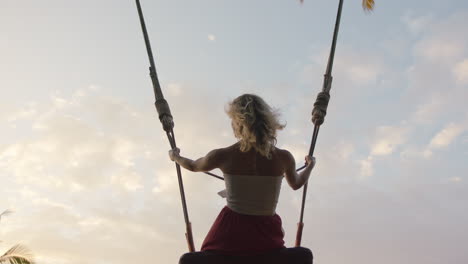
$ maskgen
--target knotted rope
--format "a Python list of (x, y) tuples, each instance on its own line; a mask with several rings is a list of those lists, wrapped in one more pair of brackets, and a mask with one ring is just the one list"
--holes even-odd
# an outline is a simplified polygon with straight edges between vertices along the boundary
[(159, 117), (160, 120), (163, 126), (163, 129), (167, 132), (171, 131), (174, 127), (173, 117), (172, 117), (171, 113), (170, 108), (167, 101), (163, 98), (160, 98), (155, 101), (155, 106), (157, 110)]
[(317, 95), (316, 103), (315, 101), (314, 106), (312, 113), (312, 121), (315, 125), (319, 126), (323, 124), (327, 111), (328, 104), (330, 99), (330, 95), (329, 92), (323, 91)]
[[(174, 124), (168, 103), (164, 98), (158, 79), (149, 37), (147, 31), (141, 6), (139, 0), (136, 0), (137, 7), (146, 47), (150, 64), (150, 76), (152, 81), (155, 98), (155, 105), (161, 122), (168, 138), (171, 148), (174, 149), (177, 147), (175, 137), (173, 130)], [(188, 214), (181, 170), (179, 164), (176, 164), (176, 168), (183, 211), (186, 228), (186, 236), (189, 252), (194, 252), (195, 248), (193, 238), (192, 229)]]
[[(314, 124), (314, 129), (313, 133), (310, 147), (309, 152), (309, 156), (313, 156), (317, 140), (320, 127), (324, 122), (330, 97), (329, 93), (331, 89), (332, 79), (332, 71), (336, 46), (340, 23), (343, 4), (343, 0), (340, 0), (336, 19), (331, 48), (330, 55), (328, 61), (326, 72), (324, 76), (323, 89), (318, 95), (312, 112), (312, 121)], [(300, 214), (300, 218), (298, 223), (298, 227), (296, 235), (296, 241), (295, 246), (298, 247), (301, 245), (302, 235), (304, 225), (303, 221), (306, 198), (308, 186), (308, 182), (304, 183), (303, 191), (302, 202)]]

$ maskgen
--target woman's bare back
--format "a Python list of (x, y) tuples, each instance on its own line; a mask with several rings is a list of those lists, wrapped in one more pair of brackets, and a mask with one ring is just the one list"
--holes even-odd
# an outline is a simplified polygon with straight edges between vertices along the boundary
[(295, 170), (296, 166), (294, 158), (289, 151), (275, 148), (271, 155), (271, 159), (266, 158), (252, 149), (246, 152), (242, 152), (237, 143), (229, 147), (212, 150), (207, 155), (196, 160), (192, 160), (179, 155), (180, 149), (169, 150), (169, 155), (171, 160), (175, 161), (183, 167), (191, 171), (202, 171), (206, 172), (218, 168), (225, 174), (236, 175), (276, 176), (280, 177), (284, 175), (290, 187), (296, 190), (303, 186), (308, 179), (311, 171), (315, 164), (315, 159), (306, 156), (307, 167), (298, 174)]
[(221, 150), (222, 154), (224, 157), (224, 161), (221, 165), (220, 168), (224, 174), (237, 175), (246, 175), (269, 176), (282, 176), (285, 171), (284, 165), (283, 150), (277, 148), (271, 153), (272, 155), (271, 159), (266, 158), (253, 149), (246, 152), (241, 152), (237, 143), (231, 146)]

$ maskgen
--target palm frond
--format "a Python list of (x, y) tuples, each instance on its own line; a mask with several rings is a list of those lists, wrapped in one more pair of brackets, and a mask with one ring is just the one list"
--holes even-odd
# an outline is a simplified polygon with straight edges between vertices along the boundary
[(375, 5), (375, 4), (374, 0), (363, 0), (363, 1), (362, 5), (364, 10), (368, 11), (372, 11)]
[(4, 212), (0, 213), (0, 221), (2, 217), (7, 216), (13, 213), (13, 211), (9, 209), (5, 210)]
[(29, 249), (19, 244), (14, 246), (4, 254), (5, 255), (0, 256), (0, 264), (34, 264), (33, 256)]
[[(363, 0), (362, 5), (364, 10), (367, 11), (371, 11), (373, 10), (375, 5), (375, 1), (373, 0)], [(301, 5), (304, 1), (305, 0), (300, 0)]]

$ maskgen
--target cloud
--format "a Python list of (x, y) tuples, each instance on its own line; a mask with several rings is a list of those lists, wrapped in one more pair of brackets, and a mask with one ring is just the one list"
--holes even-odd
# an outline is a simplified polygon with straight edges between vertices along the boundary
[[(9, 186), (5, 193), (9, 205), (22, 212), (17, 223), (1, 234), (4, 241), (21, 241), (30, 246), (40, 260), (45, 260), (49, 263), (103, 263), (115, 257), (115, 252), (119, 252), (119, 260), (112, 263), (144, 262), (150, 259), (170, 263), (185, 251), (183, 215), (180, 206), (179, 190), (174, 165), (167, 157), (169, 145), (157, 119), (152, 104), (145, 109), (133, 106), (120, 98), (115, 97), (105, 88), (96, 89), (88, 88), (76, 90), (70, 95), (53, 94), (44, 102), (36, 104), (31, 112), (36, 114), (23, 118), (23, 130), (31, 136), (24, 138), (13, 134), (8, 143), (0, 145), (0, 169), (9, 181), (3, 183)], [(181, 97), (179, 93), (186, 86), (174, 81), (167, 93), (175, 117), (177, 141), (183, 152), (190, 157), (206, 154), (209, 149), (232, 143), (234, 137), (214, 137), (222, 132), (229, 134), (229, 123), (224, 112), (224, 102), (211, 104), (211, 108), (201, 107), (199, 102), (206, 101), (207, 94), (199, 89), (187, 89)], [(224, 200), (218, 199), (210, 203), (197, 194), (202, 191), (216, 196), (216, 192), (223, 188), (222, 183), (202, 174), (189, 173), (183, 169), (184, 184), (189, 205), (201, 214), (191, 214), (198, 246), (212, 222), (205, 219), (210, 215), (214, 218)], [(162, 252), (153, 248), (169, 248), (176, 249)], [(12, 116), (9, 112), (3, 116)]]
[(6, 117), (7, 122), (14, 122), (25, 119), (30, 119), (34, 117), (37, 113), (37, 110), (35, 109), (35, 105), (33, 102), (32, 104), (28, 104), (26, 107), (18, 110), (9, 114), (10, 115)]
[(346, 142), (342, 141), (343, 142), (340, 142), (332, 148), (332, 152), (335, 153), (338, 158), (342, 160), (346, 160), (350, 159), (355, 152), (355, 148), (354, 144), (350, 142)]
[(410, 32), (415, 33), (419, 33), (426, 30), (430, 25), (433, 21), (433, 17), (432, 15), (414, 16), (410, 13), (406, 13), (401, 19), (406, 25), (410, 31)]
[(465, 59), (460, 62), (456, 64), (453, 70), (453, 72), (458, 83), (459, 83), (462, 85), (467, 85), (468, 83), (468, 59)]
[[(349, 80), (353, 85), (360, 86), (374, 84), (380, 75), (384, 72), (385, 68), (380, 55), (369, 53), (364, 50), (357, 49), (350, 46), (344, 45), (340, 47), (339, 58), (336, 59), (334, 63), (334, 71), (333, 75), (340, 76), (340, 78), (345, 84)], [(328, 58), (329, 54), (329, 47), (327, 47), (312, 57), (312, 64), (305, 65), (303, 71), (304, 78), (308, 79), (313, 75), (316, 83), (316, 76), (323, 76)]]
[(177, 97), (181, 95), (183, 91), (182, 84), (178, 83), (169, 83), (167, 86), (167, 90), (170, 95), (174, 97)]
[(376, 138), (374, 142), (371, 147), (371, 155), (376, 156), (382, 156), (392, 154), (398, 146), (403, 144), (407, 141), (408, 133), (408, 128), (404, 126), (399, 127), (385, 126), (381, 126), (376, 129)]
[(450, 180), (451, 182), (455, 183), (459, 183), (463, 180), (462, 179), (461, 177), (451, 177)]
[(435, 121), (435, 119), (440, 117), (440, 112), (446, 107), (447, 103), (446, 97), (441, 93), (433, 93), (427, 101), (420, 104), (416, 106), (416, 110), (411, 114), (411, 119), (416, 122), (421, 123), (430, 123)]
[(458, 42), (448, 41), (448, 39), (442, 39), (436, 38), (421, 43), (417, 48), (417, 54), (427, 59), (434, 60), (434, 61), (441, 60), (445, 60), (461, 56), (463, 53), (464, 48), (463, 44)]
[[(321, 130), (316, 152), (318, 162), (310, 182), (305, 217), (304, 246), (314, 245), (319, 261), (330, 263), (427, 263), (454, 262), (465, 259), (464, 252), (458, 245), (466, 245), (468, 237), (465, 226), (468, 221), (465, 154), (458, 149), (429, 160), (421, 158), (427, 149), (434, 152), (453, 146), (466, 135), (456, 129), (466, 114), (466, 84), (464, 80), (464, 56), (447, 58), (432, 53), (440, 42), (428, 43), (439, 38), (463, 44), (464, 20), (431, 21), (429, 27), (416, 16), (410, 24), (424, 52), (403, 50), (400, 56), (408, 59), (408, 65), (390, 66), (388, 53), (373, 50), (368, 53), (357, 47), (340, 48), (340, 61), (336, 63), (335, 83), (347, 88), (333, 93), (326, 125)], [(2, 223), (1, 238), (7, 244), (19, 241), (31, 247), (41, 262), (53, 264), (72, 264), (149, 262), (168, 263), (176, 261), (186, 250), (183, 218), (174, 164), (167, 159), (168, 143), (151, 102), (132, 102), (118, 96), (115, 89), (86, 87), (68, 94), (52, 93), (48, 99), (32, 104), (6, 106), (0, 103), (0, 117), (4, 124), (13, 123), (19, 128), (6, 127), (2, 132), (8, 134), (0, 144), (0, 170), (3, 176), (2, 191), (5, 206), (15, 208), (17, 213)], [(210, 89), (174, 79), (165, 87), (174, 117), (178, 145), (189, 158), (204, 155), (210, 149), (235, 142), (223, 109), (227, 101), (241, 92), (258, 91), (273, 105), (280, 106), (288, 126), (280, 135), (279, 146), (289, 149), (301, 164), (309, 146), (312, 129), (310, 114), (316, 91), (295, 88), (305, 80), (282, 84), (272, 84), (270, 89), (249, 81), (226, 85), (240, 89)], [(183, 171), (186, 193), (197, 249), (224, 202), (215, 193), (223, 188), (223, 183), (206, 175)], [(282, 216), (288, 245), (293, 245), (302, 192), (293, 192), (284, 183), (278, 212)], [(308, 75), (313, 72), (313, 83), (321, 82), (326, 58), (312, 61), (304, 72)], [(382, 77), (397, 85), (388, 89), (379, 81)], [(456, 32), (449, 38), (443, 34), (451, 29)], [(429, 251), (438, 251), (437, 256), (425, 254)], [(391, 108), (381, 108), (385, 104), (395, 106)], [(450, 241), (441, 246), (440, 240)], [(405, 75), (406, 68), (414, 69)], [(391, 226), (391, 231), (381, 226)]]
[(456, 140), (461, 134), (467, 130), (467, 125), (464, 123), (451, 123), (447, 125), (432, 138), (426, 148), (423, 152), (423, 156), (427, 158), (431, 157), (434, 151), (440, 149), (446, 148)]
[(373, 163), (375, 157), (384, 156), (390, 155), (396, 151), (398, 147), (406, 143), (409, 137), (410, 128), (405, 124), (398, 126), (380, 126), (376, 128), (374, 139), (370, 147), (370, 152), (369, 156), (365, 159), (360, 161), (361, 167), (361, 177), (368, 177), (374, 175), (374, 167)]
[[(176, 227), (176, 225), (164, 226), (167, 220), (156, 213), (151, 213), (149, 208), (135, 212), (128, 211), (127, 204), (115, 204), (126, 207), (112, 208), (110, 203), (101, 208), (101, 200), (95, 200), (97, 211), (89, 212), (89, 209), (81, 208), (75, 204), (62, 204), (43, 198), (34, 198), (32, 201), (36, 209), (29, 213), (29, 218), (21, 218), (24, 214), (15, 216), (16, 225), (5, 224), (10, 227), (3, 237), (7, 241), (21, 241), (29, 246), (37, 256), (38, 260), (43, 259), (50, 263), (83, 263), (104, 262), (117, 256), (122, 262), (117, 263), (126, 263), (131, 260), (145, 261), (151, 258), (163, 260), (169, 256), (176, 259), (180, 252), (169, 252), (162, 254), (154, 249), (169, 245), (175, 246), (175, 238), (165, 231), (162, 233), (156, 230), (165, 230)], [(135, 252), (145, 252), (139, 255)], [(36, 221), (32, 219), (39, 219), (42, 221)], [(157, 206), (152, 208), (157, 210)], [(123, 212), (122, 208), (127, 208)]]
[(420, 56), (428, 61), (448, 63), (452, 62), (462, 56), (466, 51), (466, 45), (468, 42), (468, 37), (462, 33), (465, 30), (462, 22), (466, 16), (466, 13), (462, 12), (455, 14), (444, 20), (435, 22), (429, 27), (425, 27), (425, 36), (415, 45), (414, 54)]
[(403, 100), (399, 103), (404, 107), (409, 106), (407, 111), (411, 111), (408, 121), (410, 124), (425, 125), (437, 125), (442, 120), (454, 120), (462, 118), (464, 111), (463, 106), (468, 94), (466, 87), (465, 72), (468, 38), (464, 33), (465, 29), (462, 22), (466, 16), (466, 12), (461, 12), (440, 20), (434, 20), (429, 27), (424, 28), (413, 47), (412, 53), (413, 57), (411, 64), (407, 68), (408, 87), (401, 96)]
[(373, 160), (372, 156), (370, 156), (366, 159), (362, 160), (359, 161), (361, 169), (360, 172), (360, 177), (361, 179), (373, 176), (374, 172)]
[(208, 36), (208, 40), (211, 41), (215, 41), (216, 40), (216, 36), (212, 34), (209, 34)]
[[(35, 133), (33, 138), (26, 140), (19, 140), (0, 149), (0, 165), (3, 171), (8, 172), (19, 182), (26, 184), (36, 184), (42, 186), (54, 186), (58, 188), (70, 188), (76, 191), (76, 186), (91, 188), (105, 184), (112, 179), (111, 183), (119, 185), (128, 190), (138, 188), (138, 174), (135, 170), (136, 160), (149, 149), (149, 145), (141, 144), (151, 133), (144, 135), (143, 120), (152, 118), (149, 116), (145, 117), (121, 102), (106, 98), (99, 98), (99, 94), (88, 94), (92, 91), (88, 90), (74, 94), (70, 99), (59, 97), (55, 95), (51, 97), (51, 103), (47, 106), (38, 106), (29, 112), (38, 113), (30, 125), (30, 129)], [(129, 179), (121, 175), (134, 175)], [(148, 159), (144, 155), (140, 159)]]
[(161, 193), (161, 197), (168, 194), (175, 193), (178, 185), (176, 181), (175, 180), (175, 175), (174, 168), (169, 168), (167, 169), (160, 169), (158, 170), (158, 174), (156, 178), (156, 184), (153, 188), (152, 191), (157, 194)]
[(434, 149), (447, 147), (450, 144), (466, 129), (464, 125), (465, 124), (458, 124), (450, 123), (441, 131), (434, 136), (429, 145), (430, 148)]

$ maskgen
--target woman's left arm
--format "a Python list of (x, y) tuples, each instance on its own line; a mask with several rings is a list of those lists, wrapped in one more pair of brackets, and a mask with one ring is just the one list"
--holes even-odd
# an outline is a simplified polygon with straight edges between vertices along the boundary
[(182, 156), (180, 156), (180, 149), (177, 148), (169, 151), (170, 160), (174, 161), (186, 169), (195, 172), (207, 172), (220, 167), (222, 160), (219, 149), (211, 150), (207, 155), (196, 160), (192, 160)]

